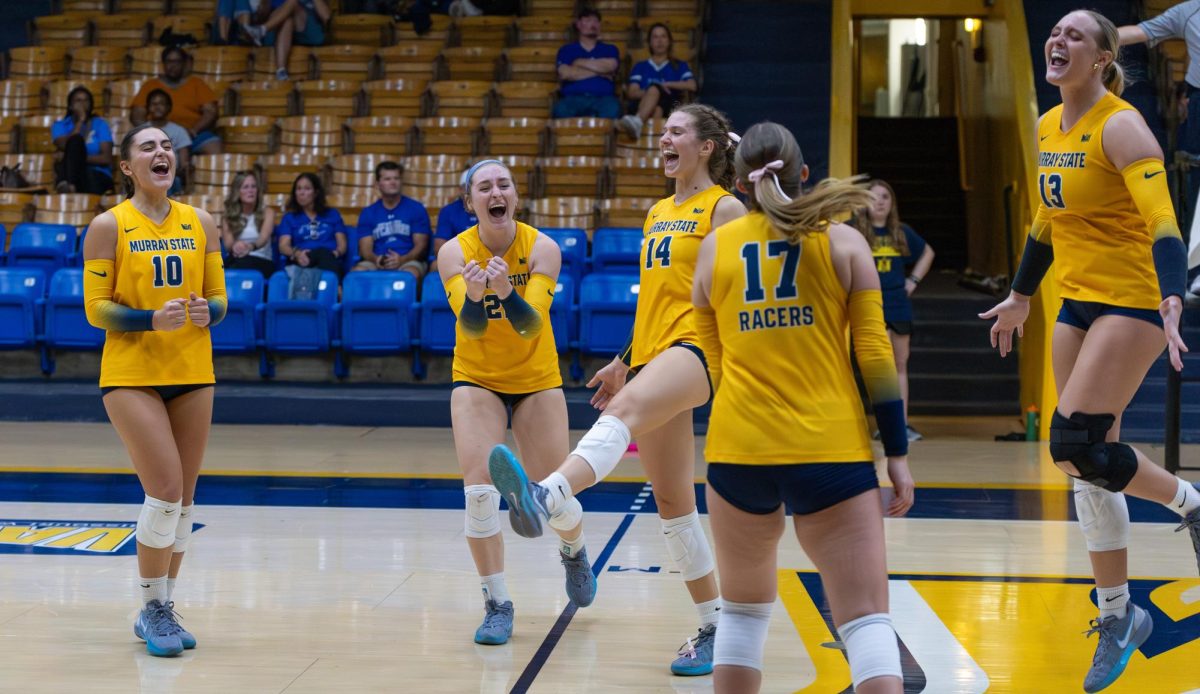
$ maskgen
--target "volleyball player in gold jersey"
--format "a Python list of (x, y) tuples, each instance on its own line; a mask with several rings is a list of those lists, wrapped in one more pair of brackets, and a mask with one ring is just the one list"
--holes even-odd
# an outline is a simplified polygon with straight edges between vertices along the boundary
[(1123, 671), (1134, 651), (1150, 636), (1153, 626), (1150, 613), (1129, 601), (1127, 554), (1129, 519), (1124, 493), (1159, 502), (1181, 516), (1200, 560), (1200, 492), (1119, 440), (1121, 416), (1153, 363), (1168, 348), (1172, 368), (1182, 369), (1181, 352), (1187, 351), (1179, 332), (1186, 273), (1185, 251), (1168, 191), (1162, 151), (1140, 114), (1120, 97), (1125, 77), (1118, 61), (1118, 31), (1111, 21), (1097, 13), (1081, 9), (1059, 20), (1045, 45), (1047, 81), (1059, 87), (1063, 103), (1047, 112), (1038, 123), (1040, 203), (1009, 298), (980, 317), (996, 319), (990, 337), (1003, 356), (1012, 350), (1012, 331), (1020, 331), (1029, 311), (1029, 300), (1052, 263), (1061, 286), (1063, 303), (1053, 332), (1052, 357), (1059, 402), (1050, 426), (1050, 453), (1057, 466), (1074, 479), (1076, 510), (1085, 537), (1097, 585), (1096, 598), (1100, 613), (1088, 634), (1098, 633), (1097, 651), (1083, 686), (1090, 693), (1109, 686)]
[(150, 655), (171, 656), (196, 645), (194, 637), (180, 626), (170, 598), (192, 530), (195, 490), (211, 424), (214, 376), (209, 327), (222, 319), (227, 308), (218, 229), (208, 212), (166, 198), (175, 176), (175, 158), (169, 138), (159, 129), (145, 124), (130, 131), (120, 143), (120, 169), (129, 179), (128, 199), (91, 221), (84, 245), (84, 282), (87, 318), (92, 325), (107, 330), (99, 381), (106, 411), (129, 453), (146, 496), (136, 527), (139, 581), (143, 607), (135, 625), (135, 634), (145, 640)]
[[(685, 581), (701, 620), (699, 634), (684, 645), (670, 667), (674, 674), (688, 676), (708, 674), (720, 603), (711, 551), (696, 509), (694, 485), (695, 463), (692, 411), (712, 397), (706, 366), (695, 330), (691, 297), (692, 276), (700, 243), (715, 227), (743, 215), (746, 208), (727, 191), (732, 182), (732, 157), (736, 143), (726, 116), (706, 105), (690, 104), (671, 113), (660, 141), (666, 175), (675, 180), (675, 195), (660, 201), (648, 213), (644, 227), (638, 303), (630, 347), (597, 373), (588, 385), (599, 387), (591, 403), (604, 413), (556, 472), (532, 487), (514, 456), (501, 446), (493, 453), (491, 467), (497, 486), (515, 510), (510, 516), (519, 535), (534, 536), (541, 534), (541, 519), (612, 472), (633, 438), (637, 440), (640, 457), (651, 481), (668, 551)], [(638, 375), (626, 385), (630, 372)]]
[[(568, 451), (568, 421), (556, 346), (549, 316), (562, 260), (558, 245), (533, 227), (514, 220), (519, 196), (510, 170), (498, 160), (485, 160), (474, 164), (464, 176), (464, 197), (468, 211), (477, 216), (479, 223), (447, 242), (438, 253), (438, 268), (457, 319), (451, 402), (452, 424), (456, 450), (464, 477), (466, 504), (465, 534), (481, 580), (486, 615), (474, 638), (477, 643), (493, 645), (507, 643), (513, 630), (513, 605), (503, 577), (504, 551), (499, 515), (500, 495), (489, 476), (486, 463), (492, 447), (504, 441), (509, 418), (517, 444), (533, 468), (545, 473)], [(560, 557), (565, 569), (567, 594), (580, 608), (590, 605), (597, 589), (584, 544), (581, 504), (573, 499), (548, 520), (561, 538)]]
[(871, 201), (865, 188), (850, 182), (828, 179), (806, 195), (801, 190), (808, 171), (793, 135), (777, 123), (759, 123), (745, 133), (734, 158), (738, 188), (747, 194), (752, 213), (717, 229), (702, 243), (693, 286), (697, 326), (716, 389), (704, 455), (709, 462), (707, 496), (724, 604), (716, 642), (714, 684), (717, 692), (755, 693), (761, 684), (762, 656), (776, 591), (776, 553), (788, 506), (800, 544), (819, 570), (841, 641), (845, 644), (855, 691), (876, 694), (902, 691), (899, 650), (888, 612), (888, 590), (881, 500), (865, 416), (850, 359), (850, 341), (874, 407), (896, 495), (886, 511), (902, 516), (913, 503), (913, 483), (907, 465), (907, 430), (895, 363), (884, 324), (879, 279), (870, 247), (855, 228), (832, 221)]

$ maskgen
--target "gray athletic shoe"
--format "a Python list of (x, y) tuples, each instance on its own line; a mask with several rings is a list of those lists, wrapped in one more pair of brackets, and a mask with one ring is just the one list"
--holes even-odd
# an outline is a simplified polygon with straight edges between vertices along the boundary
[[(1200, 507), (1185, 516), (1180, 524), (1176, 529), (1176, 533), (1186, 528), (1189, 532), (1197, 560), (1198, 571), (1200, 571)], [(1200, 482), (1193, 484), (1200, 491)]]
[(489, 473), (495, 486), (509, 506), (510, 523), (514, 531), (523, 537), (532, 538), (540, 537), (543, 532), (542, 521), (550, 518), (545, 502), (548, 490), (536, 483), (530, 481), (518, 459), (504, 444), (495, 446), (489, 456)]
[(586, 607), (593, 603), (597, 590), (597, 583), (584, 547), (574, 558), (570, 557), (560, 549), (561, 562), (565, 568), (566, 580), (566, 592), (569, 598), (579, 607)]
[(197, 644), (195, 637), (180, 624), (180, 614), (174, 610), (174, 601), (165, 604), (168, 609), (170, 618), (174, 626), (174, 628), (181, 641), (182, 645), (185, 650), (195, 648)]
[(677, 658), (671, 663), (671, 672), (676, 675), (683, 676), (701, 676), (711, 674), (713, 670), (713, 652), (717, 625), (708, 625), (701, 628), (697, 636), (693, 639), (689, 639), (680, 649)]
[(1101, 691), (1115, 682), (1125, 669), (1131, 656), (1151, 635), (1153, 628), (1153, 622), (1148, 612), (1130, 601), (1126, 617), (1119, 619), (1114, 616), (1090, 621), (1091, 627), (1084, 635), (1089, 636), (1094, 633), (1100, 635), (1092, 666), (1085, 678), (1084, 690), (1089, 693)]
[(145, 640), (147, 651), (151, 656), (168, 657), (179, 655), (185, 648), (178, 633), (178, 626), (173, 619), (170, 607), (161, 603), (157, 600), (151, 600), (140, 612), (134, 626), (134, 633), (139, 638)]
[(482, 623), (475, 633), (475, 643), (489, 645), (499, 645), (507, 643), (512, 634), (514, 613), (513, 604), (510, 600), (499, 604), (493, 600), (488, 600), (485, 605), (486, 613)]

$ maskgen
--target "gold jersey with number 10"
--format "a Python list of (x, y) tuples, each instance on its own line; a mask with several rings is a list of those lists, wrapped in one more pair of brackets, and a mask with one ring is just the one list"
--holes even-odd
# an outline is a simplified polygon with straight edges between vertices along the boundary
[(644, 235), (640, 260), (640, 283), (634, 329), (630, 365), (634, 368), (641, 367), (675, 343), (686, 342), (698, 345), (698, 337), (693, 323), (692, 282), (700, 245), (712, 229), (712, 214), (719, 200), (730, 193), (715, 184), (677, 204), (673, 197), (662, 199), (651, 209), (644, 224)]
[[(161, 223), (155, 223), (136, 209), (131, 201), (126, 200), (110, 210), (117, 222), (112, 302), (139, 310), (158, 310), (170, 299), (188, 299), (192, 292), (203, 298), (207, 237), (194, 207), (171, 200), (169, 213)], [(107, 331), (101, 366), (100, 386), (156, 386), (215, 383), (211, 340), (208, 327), (198, 327), (188, 320), (181, 328), (171, 331)]]

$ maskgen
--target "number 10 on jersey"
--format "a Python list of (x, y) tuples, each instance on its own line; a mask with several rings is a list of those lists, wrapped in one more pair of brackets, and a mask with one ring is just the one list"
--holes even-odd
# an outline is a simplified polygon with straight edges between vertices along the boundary
[(165, 286), (176, 287), (183, 285), (183, 265), (182, 258), (177, 255), (160, 256), (156, 255), (151, 258), (154, 269), (154, 288), (160, 288)]

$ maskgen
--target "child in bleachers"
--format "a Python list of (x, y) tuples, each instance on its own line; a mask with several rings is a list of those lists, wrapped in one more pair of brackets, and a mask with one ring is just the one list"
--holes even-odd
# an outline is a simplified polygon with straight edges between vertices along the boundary
[(621, 131), (634, 139), (639, 139), (645, 121), (656, 115), (667, 116), (682, 102), (686, 93), (696, 93), (697, 83), (687, 63), (672, 57), (673, 38), (669, 28), (663, 23), (654, 23), (648, 31), (646, 41), (650, 54), (648, 59), (638, 62), (631, 71), (626, 90), (627, 99), (636, 104), (634, 113), (622, 117), (616, 124)]
[(267, 278), (276, 270), (273, 258), (272, 237), (275, 224), (275, 208), (263, 203), (262, 190), (259, 184), (257, 174), (251, 171), (241, 171), (234, 177), (225, 201), (225, 212), (220, 227), (227, 254), (224, 265), (228, 269), (244, 269), (257, 270)]
[(343, 259), (347, 250), (347, 233), (340, 213), (327, 205), (325, 190), (318, 176), (308, 172), (300, 174), (295, 180), (286, 207), (286, 211), (278, 225), (279, 245), (280, 254), (289, 260), (288, 267), (317, 268), (334, 272), (340, 277), (343, 273)]
[(113, 178), (111, 166), (113, 143), (112, 133), (107, 121), (93, 113), (94, 103), (93, 95), (86, 87), (78, 86), (69, 92), (67, 114), (51, 126), (51, 137), (56, 148), (55, 170), (57, 182), (57, 191), (61, 193), (79, 193), (102, 194), (113, 188)]

